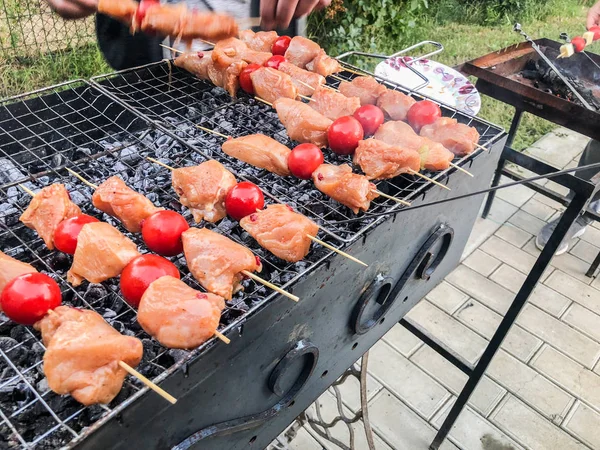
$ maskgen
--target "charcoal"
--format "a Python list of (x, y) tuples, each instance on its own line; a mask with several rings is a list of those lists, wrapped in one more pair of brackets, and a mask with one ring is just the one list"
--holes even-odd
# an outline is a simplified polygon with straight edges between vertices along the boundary
[(64, 253), (54, 253), (49, 257), (48, 263), (50, 268), (56, 271), (66, 271), (71, 267), (72, 261), (71, 257)]
[(184, 360), (188, 355), (190, 353), (184, 350), (176, 349), (172, 349), (168, 351), (169, 356), (173, 358), (175, 362), (179, 362)]
[(99, 284), (89, 283), (84, 294), (84, 297), (87, 302), (91, 304), (105, 297), (108, 293), (104, 285)]
[(19, 342), (23, 342), (29, 339), (31, 336), (26, 326), (22, 325), (18, 325), (11, 329), (10, 333), (10, 337)]

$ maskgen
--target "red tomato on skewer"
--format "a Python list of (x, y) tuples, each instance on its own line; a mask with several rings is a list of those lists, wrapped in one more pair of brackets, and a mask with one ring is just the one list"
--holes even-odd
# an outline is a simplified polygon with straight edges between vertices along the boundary
[(364, 105), (359, 108), (355, 111), (353, 115), (361, 124), (363, 128), (365, 136), (369, 136), (374, 134), (384, 121), (384, 114), (382, 110), (378, 107), (374, 105)]
[(407, 116), (407, 121), (418, 134), (421, 128), (426, 125), (433, 123), (442, 115), (440, 107), (434, 102), (427, 100), (416, 102), (409, 110)]
[(265, 67), (273, 68), (274, 69), (278, 69), (281, 63), (286, 61), (285, 57), (281, 55), (274, 55), (265, 62)]
[(249, 94), (254, 95), (254, 89), (250, 74), (262, 66), (253, 63), (244, 68), (240, 74), (239, 79), (240, 86), (245, 92)]
[(291, 37), (287, 36), (281, 36), (276, 39), (272, 45), (272, 54), (275, 55), (285, 55), (286, 52), (289, 46), (291, 41)]
[(142, 236), (148, 248), (152, 251), (161, 255), (168, 256), (174, 256), (183, 252), (183, 246), (181, 238), (182, 233), (189, 229), (188, 223), (181, 215), (174, 211), (162, 210), (153, 214), (142, 222)]
[(574, 37), (571, 41), (572, 44), (576, 52), (578, 53), (583, 51), (586, 45), (586, 42), (584, 38), (577, 36), (579, 37)]
[(352, 154), (357, 147), (359, 142), (364, 138), (364, 131), (359, 121), (355, 118), (351, 116), (343, 116), (334, 121), (330, 126), (328, 130), (328, 136), (329, 146), (334, 153), (345, 155)]
[(262, 192), (259, 187), (252, 183), (244, 181), (239, 183), (231, 189), (226, 198), (225, 204), (227, 213), (229, 216), (238, 221), (264, 207), (264, 197)]
[(148, 254), (139, 256), (130, 262), (125, 268), (121, 274), (120, 283), (120, 287), (124, 298), (132, 307), (137, 308), (144, 293), (151, 283), (164, 276), (171, 276), (179, 279), (180, 275), (176, 266), (166, 259), (156, 255)]
[(324, 162), (324, 158), (322, 152), (316, 145), (309, 143), (305, 143), (297, 146), (293, 149), (288, 158), (288, 167), (293, 175), (301, 179), (310, 179), (314, 171)]
[(53, 279), (46, 275), (41, 273), (29, 273), (17, 277), (8, 283), (5, 287), (0, 296), (0, 302), (3, 311), (12, 321), (25, 325), (32, 325), (43, 318), (47, 314), (49, 310), (60, 306), (62, 299), (61, 291), (57, 283)]
[(100, 220), (88, 215), (82, 214), (62, 221), (57, 227), (54, 233), (54, 242), (56, 249), (62, 252), (73, 255), (76, 249), (78, 236), (85, 224), (96, 222)]

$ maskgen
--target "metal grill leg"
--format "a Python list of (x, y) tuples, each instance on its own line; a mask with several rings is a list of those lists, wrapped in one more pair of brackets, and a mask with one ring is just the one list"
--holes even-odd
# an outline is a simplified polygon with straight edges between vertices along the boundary
[(594, 277), (598, 268), (600, 265), (600, 251), (586, 273), (587, 278), (588, 277)]

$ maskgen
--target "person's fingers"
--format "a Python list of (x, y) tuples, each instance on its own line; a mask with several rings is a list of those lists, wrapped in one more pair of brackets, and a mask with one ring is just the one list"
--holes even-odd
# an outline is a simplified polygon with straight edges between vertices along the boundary
[(600, 2), (599, 2), (592, 6), (588, 12), (587, 19), (587, 23), (586, 25), (588, 30), (591, 26), (596, 26), (600, 25)]
[(276, 24), (275, 20), (277, 7), (277, 0), (260, 0), (260, 8), (261, 24), (261, 28), (265, 30), (270, 30), (274, 29)]
[(300, 0), (296, 8), (293, 18), (296, 19), (304, 16), (312, 12), (318, 4), (320, 0)]
[(280, 0), (277, 5), (276, 16), (276, 27), (279, 29), (283, 29), (288, 28), (294, 16), (299, 0)]
[(62, 17), (66, 19), (77, 19), (89, 16), (95, 12), (95, 8), (82, 4), (78, 0), (77, 2), (66, 0), (49, 0), (48, 2), (53, 10)]

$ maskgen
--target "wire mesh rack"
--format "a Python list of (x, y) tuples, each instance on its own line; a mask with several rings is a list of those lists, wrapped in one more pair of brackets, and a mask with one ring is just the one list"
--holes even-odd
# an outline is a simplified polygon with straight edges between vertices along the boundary
[[(76, 288), (66, 283), (66, 273), (72, 262), (71, 256), (47, 249), (35, 231), (25, 227), (18, 219), (31, 199), (20, 185), (35, 191), (55, 183), (64, 183), (73, 200), (84, 212), (114, 225), (136, 243), (142, 252), (146, 251), (140, 236), (129, 233), (114, 219), (95, 210), (91, 202), (92, 189), (68, 173), (66, 167), (77, 172), (94, 184), (99, 184), (112, 175), (118, 175), (131, 187), (158, 205), (180, 211), (191, 225), (192, 216), (179, 202), (171, 186), (171, 177), (167, 170), (146, 160), (144, 156), (159, 157), (173, 167), (196, 165), (207, 160), (205, 156), (182, 144), (83, 81), (76, 81), (5, 101), (0, 106), (0, 129), (3, 134), (0, 147), (0, 251), (27, 263), (56, 280), (61, 287), (64, 304), (95, 310), (120, 332), (139, 337), (144, 345), (144, 358), (137, 370), (158, 383), (191, 358), (208, 348), (210, 342), (191, 352), (164, 348), (146, 334), (136, 321), (136, 312), (122, 299), (116, 278), (100, 284), (85, 284)], [(96, 422), (105, 420), (132, 398), (147, 391), (136, 379), (128, 379), (121, 393), (107, 406), (83, 407), (69, 396), (58, 396), (49, 390), (42, 368), (44, 348), (38, 333), (29, 327), (17, 325), (0, 314), (0, 447), (57, 448), (85, 433), (85, 428)], [(288, 263), (269, 254), (235, 223), (225, 218), (218, 224), (202, 224), (250, 248), (263, 262), (262, 277), (289, 290), (294, 282), (323, 262), (331, 252), (316, 245), (304, 260), (297, 263)], [(221, 319), (221, 330), (241, 329), (246, 318), (274, 296), (273, 292), (251, 280), (244, 280), (245, 292), (239, 292), (229, 301)], [(190, 274), (183, 256), (171, 258), (179, 269), (185, 282), (196, 289), (203, 290)]]
[[(289, 204), (318, 223), (324, 230), (341, 242), (348, 243), (353, 241), (378, 222), (377, 214), (394, 211), (403, 207), (394, 201), (380, 197), (373, 201), (368, 212), (360, 215), (359, 220), (345, 223), (352, 225), (348, 228), (339, 226), (339, 222), (358, 218), (351, 210), (329, 198), (316, 189), (311, 181), (278, 176), (230, 157), (222, 151), (221, 146), (225, 139), (197, 128), (202, 126), (227, 136), (238, 137), (255, 133), (261, 133), (271, 137), (290, 148), (298, 144), (289, 138), (274, 109), (244, 94), (234, 99), (228, 93), (206, 81), (200, 80), (169, 62), (161, 62), (146, 66), (92, 78), (92, 82), (117, 100), (126, 104), (139, 113), (208, 157), (226, 161), (242, 176), (252, 182), (266, 186), (269, 193), (279, 202)], [(432, 186), (430, 182), (415, 176), (406, 174), (394, 179), (376, 182), (378, 190), (406, 201), (410, 201)], [(502, 130), (492, 125), (445, 107), (444, 114), (475, 127), (481, 135), (481, 144), (485, 146), (493, 142), (502, 134)], [(351, 157), (324, 152), (327, 164), (351, 164)], [(443, 184), (456, 169), (451, 168), (442, 172), (424, 174)], [(483, 150), (478, 150), (469, 156), (455, 160), (456, 164), (465, 164)], [(350, 72), (343, 72), (336, 75), (350, 81), (356, 75)], [(328, 77), (328, 86), (337, 87), (341, 81)], [(388, 88), (406, 91), (390, 83), (380, 79)], [(412, 93), (418, 99), (424, 98)]]

